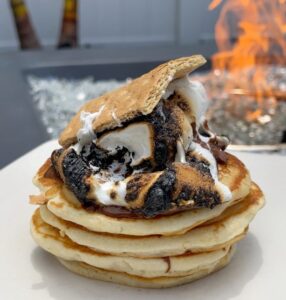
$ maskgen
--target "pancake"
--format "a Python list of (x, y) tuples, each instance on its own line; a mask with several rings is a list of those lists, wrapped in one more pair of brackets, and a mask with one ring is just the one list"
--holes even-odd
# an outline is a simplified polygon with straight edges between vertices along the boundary
[(212, 224), (204, 224), (189, 231), (182, 235), (170, 236), (151, 236), (141, 237), (118, 235), (102, 234), (90, 231), (84, 228), (58, 218), (48, 210), (46, 206), (40, 207), (40, 213), (43, 220), (50, 225), (58, 229), (76, 243), (82, 245), (86, 246), (98, 252), (119, 256), (150, 257), (158, 257), (179, 255), (188, 252), (196, 253), (216, 250), (230, 245), (238, 241), (244, 237), (247, 231), (247, 227), (257, 212), (264, 205), (264, 198), (262, 193), (257, 185), (253, 184), (250, 193), (241, 202), (226, 209), (218, 219), (211, 220)]
[(121, 284), (133, 287), (142, 288), (165, 288), (177, 286), (189, 283), (196, 280), (206, 276), (214, 272), (219, 270), (227, 265), (230, 261), (235, 251), (235, 247), (232, 247), (228, 253), (220, 260), (214, 265), (210, 266), (206, 268), (193, 273), (191, 275), (178, 277), (171, 277), (149, 278), (145, 278), (137, 276), (133, 276), (123, 273), (107, 271), (101, 269), (95, 268), (84, 263), (75, 261), (69, 261), (59, 258), (59, 260), (66, 268), (75, 273), (89, 278), (99, 280)]
[(229, 251), (229, 246), (215, 251), (195, 254), (189, 253), (179, 256), (171, 256), (166, 259), (165, 257), (159, 258), (120, 257), (98, 253), (86, 247), (76, 244), (67, 237), (60, 234), (60, 231), (44, 222), (41, 218), (38, 209), (32, 219), (31, 229), (34, 239), (42, 248), (56, 256), (68, 260), (76, 260), (101, 269), (126, 273), (133, 275), (150, 278), (157, 277), (168, 277), (185, 276), (201, 269), (204, 269), (209, 266), (216, 265), (218, 261), (222, 259)]

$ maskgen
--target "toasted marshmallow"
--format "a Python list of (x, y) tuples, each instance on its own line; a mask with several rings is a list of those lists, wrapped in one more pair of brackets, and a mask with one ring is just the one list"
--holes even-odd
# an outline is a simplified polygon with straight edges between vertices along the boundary
[(168, 87), (164, 96), (165, 98), (168, 97), (175, 92), (179, 94), (185, 101), (189, 108), (189, 111), (195, 119), (196, 124), (198, 129), (200, 124), (203, 119), (209, 104), (209, 101), (205, 90), (203, 86), (200, 82), (196, 81), (191, 81), (186, 75), (185, 77), (172, 81)]
[(210, 150), (203, 148), (200, 144), (196, 143), (192, 143), (192, 150), (194, 154), (206, 160), (209, 164), (209, 168), (211, 176), (213, 179), (217, 190), (221, 196), (222, 200), (222, 202), (225, 202), (231, 200), (232, 196), (232, 194), (230, 190), (227, 186), (220, 182), (218, 178), (218, 174), (217, 163), (213, 155)]
[(91, 192), (89, 196), (91, 198), (96, 199), (97, 202), (104, 205), (108, 205), (127, 206), (127, 202), (125, 201), (126, 191), (126, 184), (125, 180), (117, 181), (110, 180), (102, 182), (102, 180), (96, 176), (92, 176), (90, 180), (91, 180)]
[(155, 183), (163, 172), (155, 172), (151, 173), (147, 173), (137, 174), (133, 175), (128, 178), (126, 198), (125, 198), (128, 203), (128, 207), (132, 209), (140, 208), (144, 206), (145, 200), (150, 190)]
[(117, 129), (107, 133), (100, 137), (97, 141), (97, 145), (102, 148), (112, 152), (119, 148), (126, 147), (131, 154), (132, 152), (132, 159), (131, 166), (135, 166), (140, 164), (144, 160), (153, 157), (154, 150), (154, 146), (153, 129), (151, 125), (146, 122), (137, 122), (139, 123), (134, 123), (124, 128)]

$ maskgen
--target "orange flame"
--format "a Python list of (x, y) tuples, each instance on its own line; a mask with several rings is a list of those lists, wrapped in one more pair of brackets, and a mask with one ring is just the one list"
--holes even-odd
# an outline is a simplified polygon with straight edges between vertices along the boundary
[(211, 10), (215, 9), (217, 7), (221, 4), (223, 0), (213, 0), (209, 5), (208, 9)]
[[(285, 0), (227, 0), (222, 8), (219, 19), (215, 28), (215, 36), (218, 49), (218, 53), (213, 56), (213, 68), (220, 69), (234, 70), (239, 68), (253, 66), (259, 64), (286, 64), (286, 9)], [(213, 0), (209, 6), (209, 9), (213, 9), (222, 3), (222, 0)]]
[[(226, 91), (240, 90), (247, 93), (253, 93), (259, 103), (264, 97), (273, 95), (273, 91), (267, 82), (264, 66), (270, 64), (286, 65), (286, 0), (225, 0), (215, 27), (215, 35), (218, 51), (212, 58), (213, 66), (214, 69), (225, 70), (229, 71), (234, 79), (231, 83), (226, 83)], [(209, 6), (209, 10), (216, 9), (224, 0), (213, 0)], [(260, 114), (259, 109), (247, 117), (249, 120), (258, 118)], [(246, 77), (240, 72), (244, 69), (249, 69), (251, 70)]]

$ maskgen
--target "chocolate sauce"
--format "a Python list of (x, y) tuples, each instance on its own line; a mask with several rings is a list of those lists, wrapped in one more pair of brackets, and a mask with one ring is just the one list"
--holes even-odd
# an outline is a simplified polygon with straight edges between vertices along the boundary
[(228, 154), (224, 151), (217, 145), (212, 143), (211, 139), (209, 143), (210, 145), (211, 151), (217, 162), (222, 164), (226, 164), (228, 160)]
[(171, 262), (170, 257), (163, 257), (162, 259), (166, 262), (167, 266), (167, 268), (165, 272), (166, 273), (168, 273), (171, 269)]
[(228, 157), (226, 152), (224, 152), (228, 144), (227, 140), (228, 139), (223, 137), (217, 136), (211, 137), (211, 132), (208, 125), (208, 122), (205, 120), (202, 126), (200, 126), (199, 131), (200, 134), (206, 137), (209, 137), (209, 147), (206, 143), (201, 140), (196, 128), (196, 124), (195, 123), (191, 123), (193, 131), (194, 141), (199, 144), (204, 148), (211, 151), (217, 162), (223, 164), (227, 163), (227, 161)]

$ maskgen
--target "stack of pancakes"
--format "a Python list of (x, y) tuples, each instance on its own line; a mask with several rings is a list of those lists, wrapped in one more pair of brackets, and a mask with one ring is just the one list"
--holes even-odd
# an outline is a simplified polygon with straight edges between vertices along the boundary
[[(72, 152), (71, 147), (76, 141), (76, 135), (81, 126), (78, 114), (61, 135), (60, 142), (64, 148), (55, 161), (49, 158), (39, 170), (33, 181), (41, 191), (41, 196), (31, 196), (31, 202), (41, 205), (33, 215), (31, 223), (32, 236), (41, 247), (56, 256), (63, 265), (72, 271), (87, 277), (139, 287), (156, 288), (169, 287), (193, 281), (222, 268), (229, 262), (235, 250), (235, 244), (245, 236), (250, 222), (264, 203), (263, 194), (257, 185), (253, 183), (244, 164), (234, 156), (224, 152), (225, 159), (217, 162), (218, 180), (231, 191), (231, 199), (218, 201), (213, 205), (208, 205), (197, 196), (206, 194), (201, 192), (205, 186), (198, 181), (208, 180), (205, 174), (190, 173), (196, 180), (192, 179), (190, 184), (197, 184), (191, 201), (176, 199), (176, 208), (172, 202), (157, 211), (158, 207), (154, 203), (147, 209), (154, 208), (151, 215), (142, 214), (145, 198), (141, 194), (147, 195), (163, 173), (160, 173), (152, 184), (138, 186), (141, 190), (137, 193), (143, 199), (134, 210), (131, 205), (123, 208), (112, 204), (112, 210), (103, 210), (100, 202), (90, 198), (85, 202), (70, 183), (64, 170), (65, 160), (59, 157)], [(152, 88), (148, 93), (149, 79), (154, 87), (160, 85), (162, 92), (174, 78), (180, 78), (202, 64), (203, 59), (199, 56), (169, 62), (135, 81), (135, 87), (129, 86), (115, 92), (115, 95), (127, 95), (126, 91), (135, 91), (132, 97), (140, 100), (134, 102), (142, 114), (148, 114), (156, 107), (149, 101), (151, 97), (161, 98), (162, 94)], [(94, 132), (104, 132), (136, 117), (132, 105), (127, 99), (128, 104), (120, 113), (120, 107), (116, 107), (117, 116), (115, 120), (106, 113), (92, 123)], [(114, 109), (116, 103), (110, 99), (117, 98), (111, 93), (89, 103), (82, 109), (93, 113), (99, 110), (101, 100)], [(186, 163), (176, 163), (175, 173), (177, 177), (174, 189), (182, 185), (178, 175)], [(76, 178), (88, 182), (86, 175)], [(208, 195), (219, 195), (212, 190)], [(144, 86), (144, 91), (140, 93), (140, 85)], [(142, 96), (146, 104), (142, 105)], [(184, 178), (184, 187), (188, 184)], [(147, 99), (143, 93), (147, 93)], [(89, 203), (95, 203), (92, 207)]]

